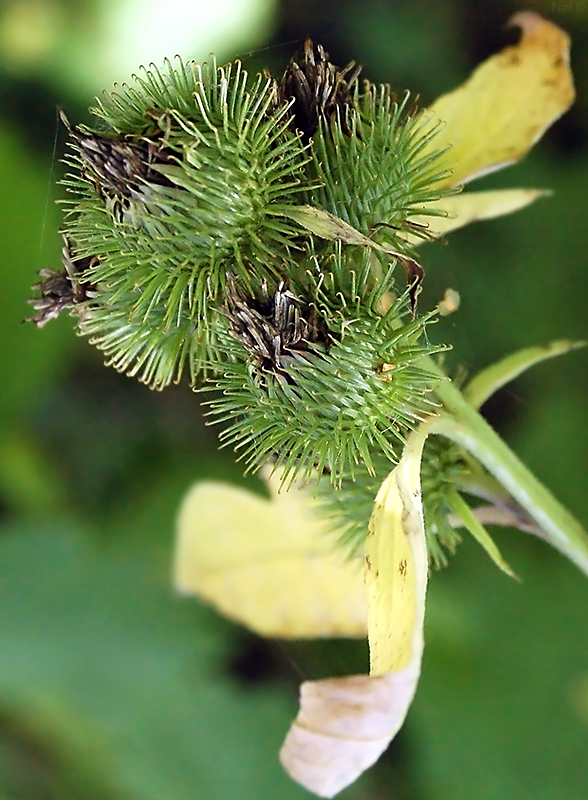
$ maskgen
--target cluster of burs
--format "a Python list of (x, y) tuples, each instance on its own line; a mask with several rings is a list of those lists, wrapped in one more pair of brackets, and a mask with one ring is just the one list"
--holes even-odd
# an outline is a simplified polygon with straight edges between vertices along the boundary
[[(388, 87), (359, 80), (360, 69), (353, 63), (341, 69), (332, 64), (323, 48), (308, 41), (278, 81), (265, 73), (251, 80), (238, 61), (225, 66), (177, 62), (150, 68), (98, 102), (95, 131), (66, 123), (70, 134), (62, 270), (42, 270), (32, 320), (41, 326), (67, 308), (76, 318), (78, 331), (104, 352), (107, 363), (159, 390), (185, 376), (193, 386), (216, 390), (208, 412), (225, 425), (223, 435), (253, 467), (274, 457), (288, 476), (328, 473), (336, 484), (362, 470), (373, 472), (374, 453), (394, 463), (408, 431), (429, 412), (434, 378), (422, 362), (435, 349), (423, 333), (431, 315), (416, 313), (417, 277), (391, 273), (402, 261), (389, 255), (390, 249), (410, 254), (406, 233), (419, 234), (410, 217), (440, 194), (433, 188), (441, 174), (427, 128), (407, 97), (396, 98)], [(299, 221), (314, 208), (358, 232), (357, 243)], [(364, 247), (360, 238), (372, 240), (378, 247)]]

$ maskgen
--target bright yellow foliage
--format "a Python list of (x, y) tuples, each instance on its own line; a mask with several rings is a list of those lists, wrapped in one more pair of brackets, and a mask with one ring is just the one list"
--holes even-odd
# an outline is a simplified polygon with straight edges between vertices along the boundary
[[(471, 223), (491, 219), (518, 211), (541, 197), (552, 194), (544, 189), (515, 189), (495, 190), (467, 192), (446, 197), (438, 201), (427, 204), (429, 210), (441, 210), (445, 212), (444, 216), (425, 215), (412, 217), (411, 221), (425, 227), (427, 237), (438, 238)], [(415, 246), (423, 240), (414, 234), (404, 234), (404, 238)]]

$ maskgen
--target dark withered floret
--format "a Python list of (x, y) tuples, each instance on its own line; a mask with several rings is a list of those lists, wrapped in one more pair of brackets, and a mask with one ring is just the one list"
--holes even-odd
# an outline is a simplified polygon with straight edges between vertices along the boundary
[(87, 300), (95, 288), (94, 284), (82, 280), (83, 274), (97, 262), (97, 257), (72, 258), (68, 240), (64, 236), (64, 245), (62, 249), (62, 266), (61, 270), (45, 269), (40, 269), (39, 274), (42, 279), (31, 288), (35, 291), (40, 291), (42, 296), (29, 299), (28, 303), (32, 305), (36, 313), (26, 319), (42, 328), (46, 323), (60, 315), (62, 311), (74, 307)]
[(338, 113), (343, 124), (345, 123), (345, 109), (352, 106), (357, 80), (362, 68), (353, 61), (342, 69), (330, 62), (328, 54), (321, 45), (314, 45), (311, 39), (306, 39), (302, 53), (292, 58), (279, 84), (278, 91), (280, 99), (287, 100), (294, 98), (293, 111), (295, 128), (303, 133), (306, 138), (310, 138), (317, 130), (321, 118), (331, 121)]
[(288, 374), (288, 361), (294, 354), (309, 351), (314, 343), (321, 345), (324, 352), (328, 351), (331, 341), (325, 322), (319, 318), (313, 306), (306, 306), (288, 287), (287, 282), (281, 281), (271, 295), (265, 282), (262, 286), (262, 300), (256, 299), (244, 291), (233, 276), (228, 276), (226, 290), (226, 304), (221, 310), (229, 321), (231, 333), (253, 357), (260, 371), (271, 372), (291, 383), (291, 378)]
[(70, 125), (62, 112), (62, 119), (68, 128), (71, 137), (75, 140), (76, 146), (82, 161), (82, 172), (85, 178), (91, 182), (103, 198), (129, 198), (146, 183), (168, 186), (172, 184), (159, 171), (153, 168), (155, 164), (164, 164), (169, 162), (171, 154), (163, 144), (156, 144), (148, 140), (133, 141), (121, 135), (111, 138)]

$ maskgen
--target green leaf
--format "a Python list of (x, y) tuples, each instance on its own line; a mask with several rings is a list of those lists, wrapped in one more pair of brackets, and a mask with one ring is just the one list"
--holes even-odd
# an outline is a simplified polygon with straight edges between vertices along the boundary
[(585, 346), (586, 342), (580, 341), (556, 340), (545, 346), (541, 346), (526, 348), (516, 352), (504, 358), (483, 370), (470, 381), (463, 391), (465, 397), (473, 408), (478, 409), (499, 389), (536, 364)]
[(476, 540), (480, 544), (496, 565), (500, 569), (508, 575), (513, 578), (517, 577), (502, 556), (498, 548), (491, 537), (483, 526), (478, 520), (472, 510), (457, 492), (448, 490), (446, 500), (448, 505), (460, 519), (465, 527)]

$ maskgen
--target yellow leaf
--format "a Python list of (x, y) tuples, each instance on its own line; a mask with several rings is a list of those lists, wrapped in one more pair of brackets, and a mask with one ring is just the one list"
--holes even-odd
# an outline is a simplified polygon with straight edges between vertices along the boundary
[[(518, 211), (538, 199), (550, 195), (549, 191), (537, 189), (510, 189), (506, 190), (475, 191), (446, 197), (426, 205), (427, 209), (444, 212), (443, 216), (423, 214), (411, 218), (411, 222), (424, 226), (428, 237), (437, 238), (473, 222), (487, 220)], [(404, 233), (403, 237), (413, 245), (421, 243), (422, 238), (410, 233)]]
[(289, 491), (279, 491), (280, 479), (276, 474), (267, 480), (272, 499), (267, 500), (240, 488), (219, 482), (203, 482), (195, 485), (184, 500), (179, 514), (173, 585), (182, 593), (194, 594), (213, 605), (226, 616), (265, 636), (283, 638), (310, 638), (332, 636), (361, 637), (366, 635), (366, 612), (362, 565), (359, 559), (351, 561), (336, 543), (338, 535), (317, 512), (318, 504), (308, 487), (292, 486)]
[(575, 96), (569, 61), (569, 36), (559, 28), (532, 11), (518, 12), (510, 22), (522, 28), (522, 38), (518, 45), (508, 47), (479, 66), (463, 85), (439, 98), (425, 113), (431, 116), (433, 123), (442, 122), (432, 144), (436, 147), (452, 146), (442, 162), (453, 171), (450, 177), (442, 181), (442, 185), (456, 185), (513, 163), (523, 157), (551, 124), (569, 108)]
[(281, 761), (290, 776), (310, 791), (322, 797), (332, 797), (354, 781), (380, 757), (402, 725), (414, 696), (420, 673), (423, 644), (424, 609), (427, 580), (427, 558), (420, 490), (420, 462), (427, 428), (409, 437), (402, 459), (383, 484), (375, 500), (366, 547), (366, 581), (368, 596), (368, 621), (371, 667), (370, 674), (306, 682), (301, 687), (299, 712), (288, 733), (280, 754)]
[(370, 647), (370, 675), (379, 675), (403, 669), (422, 654), (424, 614), (428, 566), (420, 487), (420, 464), (424, 437), (413, 435), (406, 447), (402, 459), (382, 485), (375, 500), (366, 543), (366, 583), (368, 610), (368, 635)]

